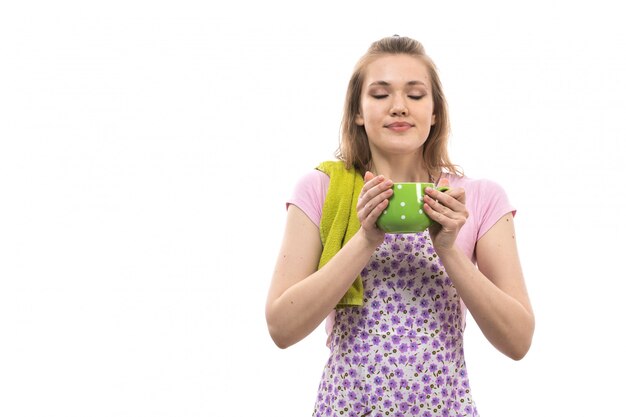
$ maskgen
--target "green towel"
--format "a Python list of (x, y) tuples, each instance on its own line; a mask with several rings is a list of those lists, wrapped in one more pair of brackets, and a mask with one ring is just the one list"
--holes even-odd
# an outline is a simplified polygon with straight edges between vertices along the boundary
[[(320, 224), (320, 232), (323, 248), (319, 263), (318, 269), (324, 266), (349, 240), (360, 228), (356, 207), (358, 198), (364, 184), (363, 177), (353, 168), (346, 170), (344, 163), (340, 161), (325, 161), (316, 168), (330, 176), (329, 188), (324, 202)], [(357, 276), (355, 281), (337, 305), (337, 308), (363, 305), (363, 286), (361, 277)]]

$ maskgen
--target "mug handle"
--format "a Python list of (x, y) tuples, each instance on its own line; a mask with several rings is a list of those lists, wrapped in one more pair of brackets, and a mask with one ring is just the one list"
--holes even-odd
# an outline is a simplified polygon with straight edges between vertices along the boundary
[(448, 191), (451, 188), (448, 186), (443, 186), (439, 187), (435, 187), (435, 189), (439, 191), (444, 192)]

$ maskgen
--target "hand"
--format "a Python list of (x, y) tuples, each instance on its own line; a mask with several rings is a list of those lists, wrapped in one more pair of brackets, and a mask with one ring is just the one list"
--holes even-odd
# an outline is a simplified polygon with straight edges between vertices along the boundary
[[(451, 188), (445, 193), (432, 188), (427, 188), (424, 200), (424, 209), (426, 213), (434, 222), (429, 228), (429, 233), (434, 247), (437, 252), (453, 248), (457, 236), (461, 228), (465, 223), (469, 215), (465, 205), (465, 192), (463, 188)], [(448, 186), (449, 182), (445, 177), (439, 184), (439, 186)]]
[(361, 231), (364, 233), (367, 240), (379, 244), (383, 242), (385, 233), (377, 227), (376, 222), (378, 218), (388, 205), (388, 199), (392, 196), (393, 192), (392, 188), (393, 182), (381, 175), (377, 176), (367, 170), (364, 177), (365, 183), (357, 201), (357, 210), (358, 218), (361, 224)]

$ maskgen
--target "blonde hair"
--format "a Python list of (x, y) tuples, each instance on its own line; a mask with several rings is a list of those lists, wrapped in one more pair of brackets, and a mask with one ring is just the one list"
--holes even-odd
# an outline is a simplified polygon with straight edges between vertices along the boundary
[(435, 64), (425, 52), (424, 46), (413, 38), (396, 36), (386, 37), (373, 43), (365, 54), (358, 60), (348, 85), (341, 127), (340, 145), (336, 153), (337, 158), (343, 161), (348, 169), (354, 167), (362, 173), (371, 168), (371, 154), (367, 136), (364, 126), (357, 125), (356, 118), (360, 112), (362, 91), (366, 68), (375, 59), (385, 55), (394, 55), (405, 54), (419, 59), (426, 65), (431, 81), (434, 106), (435, 122), (423, 147), (423, 156), (425, 167), (430, 174), (439, 174), (442, 170), (459, 175), (463, 175), (461, 169), (450, 161), (447, 148), (450, 128), (447, 104)]

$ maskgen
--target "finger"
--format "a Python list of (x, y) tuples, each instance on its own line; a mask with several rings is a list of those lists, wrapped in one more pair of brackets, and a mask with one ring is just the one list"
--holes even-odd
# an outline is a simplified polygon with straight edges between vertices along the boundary
[(384, 176), (381, 175), (377, 176), (373, 176), (372, 172), (367, 171), (364, 177), (365, 182), (361, 190), (360, 197), (364, 196), (368, 191), (385, 180)]
[(452, 188), (445, 192), (440, 191), (434, 188), (428, 187), (425, 191), (428, 196), (455, 210), (461, 210), (464, 208), (465, 198), (465, 192), (463, 188)]
[(425, 202), (423, 207), (426, 214), (434, 221), (440, 225), (445, 217), (444, 215), (436, 211), (431, 205), (431, 204)]
[(388, 199), (385, 199), (379, 203), (375, 206), (372, 209), (364, 218), (361, 222), (361, 225), (366, 228), (377, 228), (376, 223), (379, 217), (388, 205), (389, 201)]
[[(380, 178), (376, 178), (365, 185), (362, 190), (357, 203), (357, 208), (363, 207), (366, 203), (367, 205), (370, 200), (376, 199), (374, 198), (382, 194), (386, 195), (382, 198), (390, 198), (394, 191), (389, 192), (393, 186), (393, 182), (381, 176), (383, 178), (383, 182), (378, 182)], [(379, 203), (380, 201), (379, 199), (375, 204)]]
[(446, 206), (439, 201), (427, 195), (423, 198), (426, 206), (427, 204), (431, 211), (435, 212), (435, 213), (443, 215), (447, 217), (454, 217), (456, 212)]
[(465, 189), (463, 188), (452, 188), (447, 191), (441, 194), (444, 194), (444, 196), (449, 196), (453, 198), (459, 202), (464, 205), (466, 200)]
[(426, 214), (444, 230), (454, 230), (455, 225), (457, 221), (453, 218), (441, 212), (436, 210), (431, 204), (425, 202), (424, 206), (424, 210)]
[(424, 201), (424, 210), (431, 219), (442, 225), (444, 229), (452, 230), (461, 226), (464, 224), (469, 216), (469, 213), (463, 204), (458, 210), (453, 210), (430, 197), (431, 196), (425, 196)]
[(389, 199), (393, 194), (393, 190), (389, 188), (378, 193), (375, 193), (375, 189), (369, 191), (361, 198), (357, 202), (357, 210), (363, 212), (364, 217), (368, 215), (371, 211), (383, 201)]

